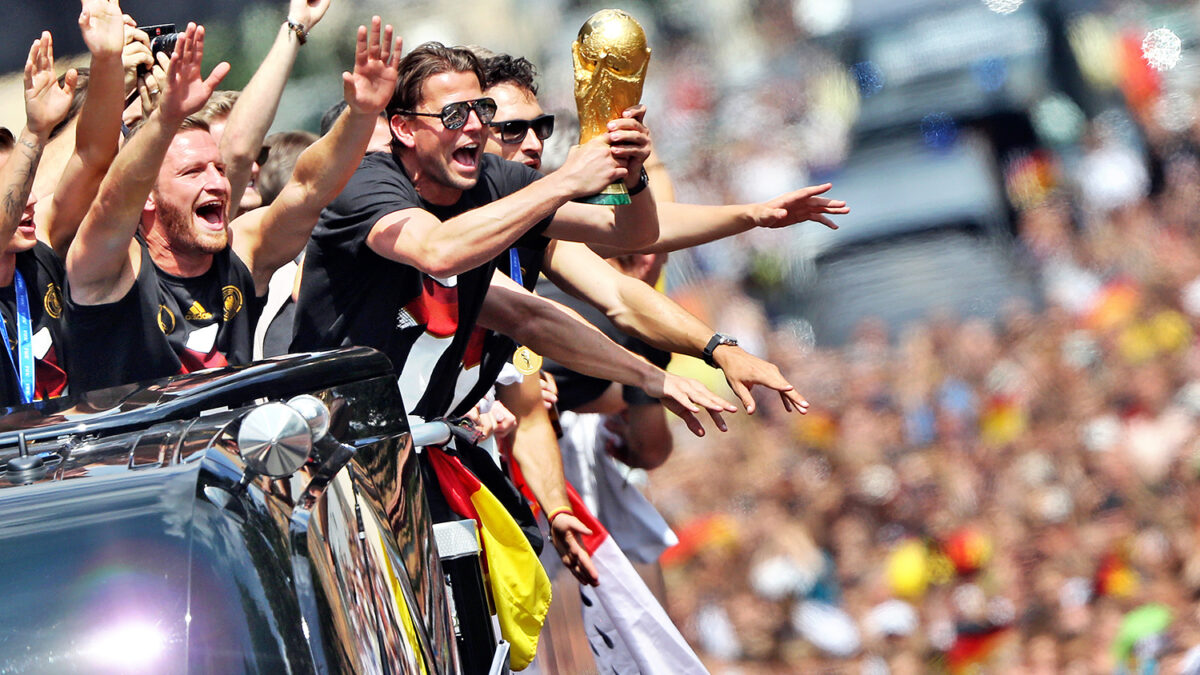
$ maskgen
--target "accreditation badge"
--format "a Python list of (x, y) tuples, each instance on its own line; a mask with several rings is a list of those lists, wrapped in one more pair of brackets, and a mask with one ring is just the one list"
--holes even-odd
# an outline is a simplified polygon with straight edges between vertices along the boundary
[(539, 371), (541, 368), (543, 360), (541, 356), (537, 354), (526, 346), (520, 346), (515, 351), (513, 357), (512, 362), (517, 371), (523, 375), (531, 375)]

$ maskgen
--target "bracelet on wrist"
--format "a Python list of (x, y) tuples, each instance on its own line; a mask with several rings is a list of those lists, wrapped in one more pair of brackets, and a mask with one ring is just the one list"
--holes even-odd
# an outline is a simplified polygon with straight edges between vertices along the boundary
[(552, 528), (555, 518), (563, 514), (573, 514), (573, 509), (568, 506), (556, 508), (547, 515), (547, 522)]
[(286, 21), (286, 25), (288, 29), (294, 32), (300, 45), (306, 44), (308, 34), (304, 25), (293, 20), (289, 17)]

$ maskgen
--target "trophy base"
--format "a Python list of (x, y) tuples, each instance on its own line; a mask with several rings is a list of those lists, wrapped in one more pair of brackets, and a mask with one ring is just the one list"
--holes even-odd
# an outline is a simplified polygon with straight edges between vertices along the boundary
[(631, 200), (624, 182), (616, 182), (608, 186), (598, 194), (585, 197), (578, 198), (572, 201), (596, 205), (610, 205), (614, 206), (631, 204)]

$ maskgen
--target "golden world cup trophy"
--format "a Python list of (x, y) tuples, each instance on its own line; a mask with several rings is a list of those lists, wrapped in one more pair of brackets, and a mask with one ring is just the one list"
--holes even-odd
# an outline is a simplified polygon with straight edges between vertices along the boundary
[[(574, 89), (581, 129), (580, 144), (606, 133), (608, 122), (621, 116), (622, 112), (640, 101), (650, 54), (643, 28), (630, 14), (619, 10), (605, 9), (595, 13), (584, 23), (572, 47), (575, 77)], [(630, 203), (630, 198), (624, 182), (617, 182), (607, 187), (599, 194), (579, 200), (592, 204), (621, 205)]]

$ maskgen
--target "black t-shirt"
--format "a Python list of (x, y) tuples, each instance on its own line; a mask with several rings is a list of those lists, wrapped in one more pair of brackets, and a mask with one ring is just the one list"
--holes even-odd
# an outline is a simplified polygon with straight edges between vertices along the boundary
[[(34, 400), (43, 400), (66, 393), (67, 383), (66, 362), (70, 355), (63, 316), (62, 291), (65, 274), (63, 263), (49, 246), (39, 242), (32, 249), (16, 254), (16, 270), (20, 272), (25, 283), (29, 306), (34, 364)], [(0, 306), (12, 358), (19, 361), (15, 283), (0, 288)], [(0, 406), (7, 407), (22, 404), (21, 393), (14, 362), (8, 356), (0, 355)]]
[[(457, 376), (493, 273), (494, 261), (448, 279), (436, 279), (413, 267), (380, 256), (367, 246), (367, 235), (381, 217), (408, 208), (421, 208), (443, 221), (516, 192), (540, 177), (529, 167), (485, 154), (481, 163), (479, 181), (452, 206), (439, 206), (423, 201), (393, 153), (368, 153), (342, 193), (323, 211), (306, 250), (302, 282), (296, 313), (292, 351), (306, 351), (354, 345), (374, 346), (389, 357), (398, 376), (402, 395), (410, 413), (429, 419), (446, 414), (452, 402)], [(549, 217), (532, 228), (524, 237), (538, 236), (549, 223)]]
[(190, 278), (175, 277), (157, 268), (143, 242), (140, 272), (129, 292), (120, 300), (100, 305), (78, 305), (67, 298), (69, 316), (68, 334), (72, 348), (70, 378), (76, 392), (86, 391), (216, 367), (251, 363), (253, 329), (266, 301), (256, 296), (252, 275), (246, 265), (228, 247), (213, 256), (212, 265), (203, 275)]
[[(512, 339), (502, 334), (476, 326), (469, 340), (463, 360), (463, 366), (458, 378), (450, 416), (460, 416), (465, 414), (483, 398), (499, 376), (504, 364), (510, 361), (517, 345)], [(528, 290), (533, 291), (543, 267), (545, 252), (551, 240), (543, 235), (526, 235), (512, 248), (505, 251), (494, 260), (496, 268), (513, 279), (511, 251), (516, 250), (522, 285)]]
[[(635, 354), (639, 354), (658, 367), (665, 368), (671, 359), (671, 354), (653, 347), (620, 331), (596, 308), (565, 293), (548, 281), (544, 279), (537, 284), (537, 294), (567, 306), (579, 313), (584, 319), (598, 328), (614, 341)], [(578, 373), (547, 359), (543, 368), (555, 377), (558, 390), (558, 408), (564, 411), (572, 410), (599, 398), (609, 386), (611, 382)], [(623, 401), (633, 405), (659, 402), (636, 387), (623, 386)]]

